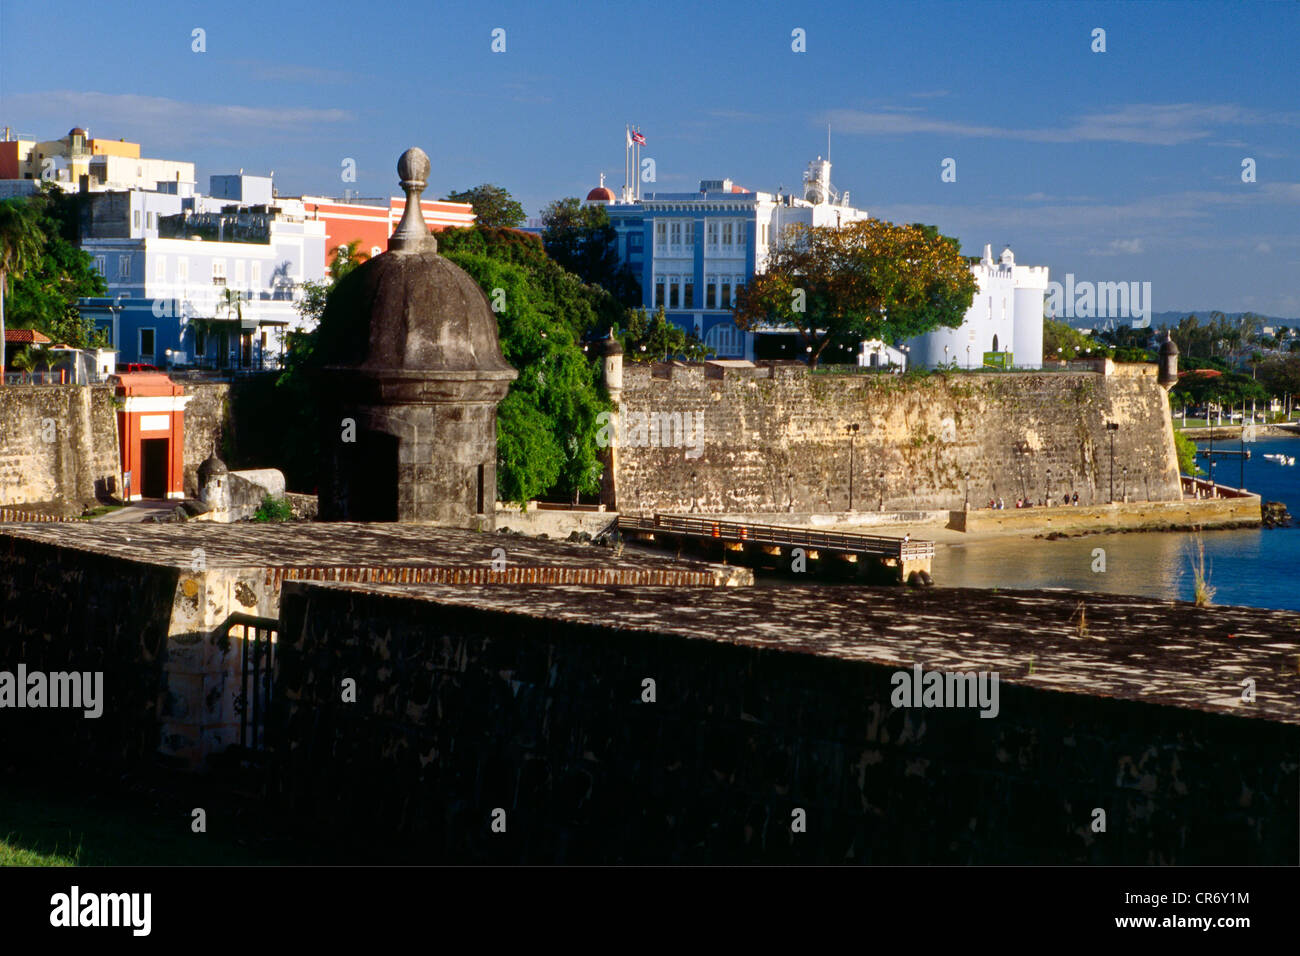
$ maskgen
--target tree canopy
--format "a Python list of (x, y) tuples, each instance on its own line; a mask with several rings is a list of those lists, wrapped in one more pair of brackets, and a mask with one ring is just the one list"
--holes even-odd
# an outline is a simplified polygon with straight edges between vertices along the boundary
[(934, 227), (917, 224), (901, 226), (875, 218), (836, 227), (791, 226), (768, 256), (767, 269), (740, 292), (735, 313), (738, 327), (748, 331), (766, 323), (795, 329), (810, 351), (810, 364), (815, 367), (824, 349), (838, 336), (849, 334), (860, 339), (880, 339), (890, 344), (941, 327), (957, 328), (961, 323), (978, 287), (955, 239), (941, 235)]
[(445, 197), (445, 201), (464, 203), (469, 203), (473, 208), (477, 225), (488, 227), (516, 227), (524, 223), (526, 218), (522, 205), (503, 187), (494, 184), (484, 183), (463, 191), (453, 191)]
[(562, 268), (576, 275), (586, 283), (598, 285), (610, 292), (618, 301), (627, 306), (639, 304), (641, 297), (640, 283), (630, 269), (620, 263), (616, 247), (617, 234), (604, 207), (585, 203), (574, 196), (550, 202), (542, 212), (543, 231), (542, 238), (545, 250)]
[(0, 220), (6, 221), (8, 237), (0, 240), (7, 249), (16, 248), (14, 237), (27, 229), (26, 270), (11, 277), (5, 303), (5, 323), (8, 328), (32, 328), (40, 331), (57, 343), (83, 348), (104, 343), (107, 333), (95, 330), (93, 321), (82, 317), (76, 304), (81, 297), (106, 295), (108, 287), (104, 279), (94, 268), (92, 258), (77, 246), (81, 202), (76, 194), (66, 194), (53, 184), (42, 184), (41, 192), (30, 198), (0, 202)]

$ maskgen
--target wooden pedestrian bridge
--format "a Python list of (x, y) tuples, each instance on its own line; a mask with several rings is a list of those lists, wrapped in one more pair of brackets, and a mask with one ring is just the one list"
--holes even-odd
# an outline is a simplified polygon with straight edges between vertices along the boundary
[(658, 513), (650, 515), (621, 514), (617, 521), (619, 533), (625, 537), (675, 549), (700, 551), (725, 561), (734, 560), (785, 572), (818, 571), (920, 585), (931, 585), (931, 564), (935, 549), (933, 541), (896, 537), (722, 520)]

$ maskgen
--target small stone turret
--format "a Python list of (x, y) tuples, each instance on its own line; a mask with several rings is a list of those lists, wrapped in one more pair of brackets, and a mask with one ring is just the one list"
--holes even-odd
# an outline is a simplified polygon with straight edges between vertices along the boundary
[(1170, 333), (1167, 332), (1159, 351), (1159, 360), (1158, 383), (1167, 390), (1171, 389), (1179, 380), (1178, 367), (1179, 350)]
[(198, 488), (198, 497), (214, 514), (224, 514), (230, 510), (229, 470), (223, 461), (217, 457), (215, 451), (199, 465), (197, 472)]
[(419, 201), (429, 173), (428, 155), (414, 147), (403, 154), (397, 165), (407, 204), (388, 251), (358, 266), (336, 285), (320, 324), (317, 348), (323, 367), (320, 383), (325, 406), (321, 418), (322, 477), (319, 493), (320, 518), (327, 520), (424, 522), (443, 526), (492, 530), (496, 497), (496, 409), (517, 374), (504, 360), (499, 345), (496, 318), (483, 291), (465, 271), (437, 254), (437, 243), (424, 222)]
[(623, 376), (623, 349), (612, 328), (608, 336), (599, 342), (598, 352), (602, 357), (602, 380), (611, 400), (617, 405), (621, 400)]

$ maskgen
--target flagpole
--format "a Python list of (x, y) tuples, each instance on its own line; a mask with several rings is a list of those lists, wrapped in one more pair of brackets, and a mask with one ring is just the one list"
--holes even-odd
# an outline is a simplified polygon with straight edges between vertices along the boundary
[(630, 133), (630, 124), (625, 124), (625, 179), (622, 200), (626, 203), (630, 198), (629, 185), (630, 151), (631, 138)]

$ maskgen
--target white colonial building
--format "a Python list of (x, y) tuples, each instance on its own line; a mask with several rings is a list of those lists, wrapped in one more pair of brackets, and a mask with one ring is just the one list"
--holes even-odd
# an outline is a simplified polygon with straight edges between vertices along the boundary
[(186, 196), (140, 189), (94, 193), (88, 201), (82, 225), (81, 246), (107, 281), (109, 296), (82, 300), (81, 311), (109, 331), (120, 362), (163, 366), (196, 365), (222, 368), (275, 368), (284, 344), (282, 333), (301, 324), (296, 307), (304, 281), (322, 281), (325, 274), (325, 223), (309, 217), (300, 200), (274, 196), (269, 176), (212, 176), (209, 196)]
[(959, 368), (1006, 367), (1041, 368), (1043, 356), (1043, 322), (1045, 293), (1049, 278), (1048, 267), (1016, 265), (1011, 248), (1005, 248), (996, 262), (993, 258), (990, 245), (985, 245), (983, 258), (971, 261), (971, 269), (979, 288), (959, 328), (941, 328), (906, 341), (906, 349), (910, 365), (931, 368), (954, 365)]
[[(698, 193), (644, 193), (638, 196), (625, 187), (620, 198), (602, 183), (588, 194), (587, 202), (605, 205), (616, 233), (618, 257), (641, 279), (643, 307), (652, 311), (663, 305), (667, 318), (696, 335), (719, 356), (754, 359), (756, 335), (790, 335), (787, 327), (760, 328), (747, 334), (736, 327), (732, 312), (739, 290), (766, 267), (769, 253), (786, 229), (796, 223), (812, 227), (839, 226), (871, 218), (867, 210), (851, 206), (848, 192), (838, 193), (831, 183), (831, 163), (820, 156), (809, 164), (803, 176), (803, 196), (750, 191), (727, 179), (701, 181)], [(1009, 247), (995, 262), (987, 245), (982, 258), (969, 260), (980, 288), (960, 328), (939, 330), (903, 343), (863, 342), (855, 358), (860, 365), (886, 367), (955, 365), (959, 367), (1004, 366), (1041, 367), (1043, 302), (1048, 280), (1047, 267), (1017, 266)]]

